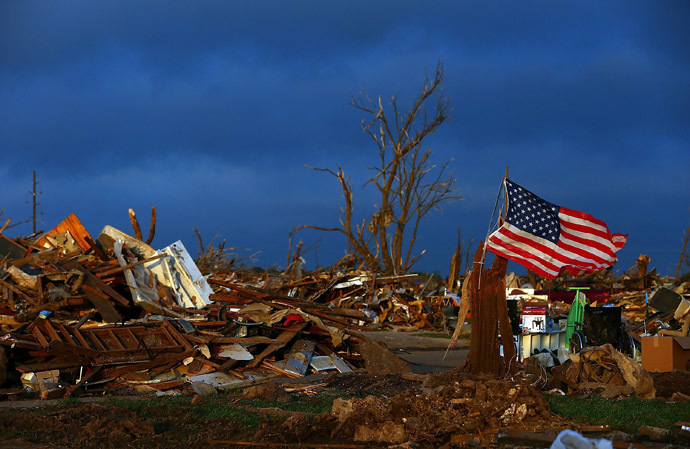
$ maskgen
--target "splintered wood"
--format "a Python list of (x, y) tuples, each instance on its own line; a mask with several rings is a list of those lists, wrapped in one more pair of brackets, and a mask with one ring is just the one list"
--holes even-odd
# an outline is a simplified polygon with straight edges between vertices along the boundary
[[(505, 277), (507, 265), (507, 259), (496, 256), (490, 270), (484, 270), (482, 266), (482, 257), (484, 253), (484, 243), (481, 242), (474, 258), (473, 269), (469, 278), (470, 309), (472, 310), (472, 335), (468, 360), (468, 370), (473, 373), (485, 373), (497, 375), (504, 373), (515, 354), (505, 296)], [(499, 329), (505, 345), (503, 345), (504, 357), (500, 357), (498, 335)]]
[[(184, 247), (177, 241), (175, 251), (155, 250), (145, 242), (108, 226), (93, 240), (74, 213), (53, 229), (33, 241), (0, 237), (0, 252), (4, 265), (0, 282), (0, 344), (9, 354), (18, 373), (32, 379), (35, 373), (48, 372), (54, 383), (24, 384), (24, 388), (47, 397), (69, 395), (112, 380), (124, 385), (165, 390), (200, 381), (221, 388), (278, 374), (298, 378), (313, 372), (349, 372), (367, 367), (369, 373), (398, 372), (407, 364), (385, 348), (357, 332), (375, 321), (364, 310), (387, 311), (391, 322), (425, 321), (428, 314), (407, 305), (418, 299), (398, 287), (417, 278), (416, 274), (384, 277), (369, 273), (325, 274), (295, 280), (285, 277), (240, 280), (236, 273), (218, 273), (190, 280), (196, 265), (183, 260)], [(209, 302), (199, 301), (202, 281), (210, 286)], [(379, 290), (365, 291), (369, 285), (387, 293), (378, 298)], [(359, 292), (371, 304), (355, 298)]]

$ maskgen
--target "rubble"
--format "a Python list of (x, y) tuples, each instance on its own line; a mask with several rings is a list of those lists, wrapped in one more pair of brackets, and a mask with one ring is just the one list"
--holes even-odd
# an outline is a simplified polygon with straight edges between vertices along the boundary
[(599, 347), (590, 347), (569, 356), (569, 360), (557, 368), (550, 370), (553, 376), (575, 390), (600, 390), (600, 395), (605, 398), (612, 398), (620, 396), (626, 396), (634, 394), (639, 397), (650, 399), (655, 397), (654, 383), (651, 375), (632, 359), (615, 350), (610, 344)]
[(544, 281), (536, 276), (520, 277), (510, 273), (506, 277), (508, 307), (513, 325), (513, 336), (518, 353), (516, 364), (523, 366), (545, 389), (557, 388), (571, 393), (615, 397), (630, 395), (653, 398), (652, 380), (648, 372), (670, 373), (675, 370), (688, 370), (690, 366), (690, 339), (687, 328), (690, 324), (690, 297), (687, 282), (657, 276), (655, 269), (649, 270), (650, 258), (642, 254), (635, 265), (623, 275), (615, 276), (608, 269), (575, 279), (559, 278)]
[[(164, 394), (187, 390), (195, 406), (226, 390), (243, 389), (243, 398), (287, 402), (290, 393), (311, 394), (323, 386), (351, 386), (352, 398), (335, 400), (330, 414), (322, 417), (338, 440), (410, 448), (416, 444), (487, 445), (501, 438), (518, 440), (531, 432), (546, 441), (554, 441), (553, 431), (579, 427), (551, 413), (540, 391), (612, 398), (632, 395), (653, 399), (658, 372), (689, 369), (690, 357), (688, 282), (673, 287), (648, 269), (649, 259), (641, 256), (635, 270), (616, 278), (607, 273), (590, 275), (580, 293), (557, 289), (569, 285), (556, 279), (549, 285), (528, 286), (500, 261), (481, 278), (456, 274), (448, 284), (415, 274), (383, 276), (353, 267), (347, 259), (332, 267), (306, 272), (295, 264), (283, 271), (219, 268), (218, 253), (206, 252), (198, 265), (180, 240), (157, 250), (141, 240), (107, 225), (94, 240), (74, 214), (45, 234), (13, 239), (0, 235), (0, 384), (4, 398), (35, 397), (46, 399), (128, 392)], [(361, 331), (383, 328), (449, 331), (457, 319), (452, 346), (466, 327), (474, 305), (470, 358), (465, 367), (437, 376), (412, 375), (410, 365)], [(662, 395), (678, 402), (689, 400), (690, 391), (668, 389)], [(668, 439), (668, 432), (652, 428), (639, 431), (654, 439)], [(291, 428), (301, 423), (291, 414), (285, 425)], [(349, 375), (371, 376), (365, 385), (356, 385), (363, 378)], [(290, 379), (304, 380), (304, 384), (285, 385)], [(671, 365), (652, 362), (654, 355)], [(534, 285), (545, 282), (532, 275)]]
[[(31, 238), (9, 239), (1, 235), (0, 308), (0, 348), (10, 356), (1, 368), (18, 382), (20, 375), (35, 378), (50, 372), (56, 386), (53, 396), (89, 392), (114, 383), (123, 383), (137, 390), (169, 390), (204, 381), (215, 388), (228, 388), (261, 378), (305, 376), (309, 372), (351, 372), (364, 369), (371, 373), (409, 372), (408, 365), (380, 344), (360, 333), (367, 325), (434, 328), (430, 322), (446, 324), (449, 318), (439, 311), (445, 297), (420, 296), (431, 280), (417, 285), (417, 275), (379, 276), (363, 271), (318, 270), (296, 280), (290, 274), (256, 273), (248, 270), (224, 271), (202, 274), (180, 240), (160, 250), (109, 225), (94, 239), (73, 213), (52, 230)], [(24, 394), (30, 391), (43, 393), (47, 390), (25, 382)], [(216, 376), (211, 379), (201, 381), (201, 376)]]
[(334, 402), (332, 413), (339, 423), (333, 430), (331, 435), (353, 432), (354, 441), (369, 442), (403, 443), (407, 441), (431, 444), (436, 448), (447, 442), (469, 441), (476, 438), (485, 448), (501, 429), (529, 428), (542, 430), (569, 428), (572, 424), (551, 413), (545, 401), (529, 383), (496, 379), (490, 376), (479, 376), (464, 374), (459, 369), (447, 373), (430, 376), (420, 386), (391, 397), (380, 397), (370, 396)]

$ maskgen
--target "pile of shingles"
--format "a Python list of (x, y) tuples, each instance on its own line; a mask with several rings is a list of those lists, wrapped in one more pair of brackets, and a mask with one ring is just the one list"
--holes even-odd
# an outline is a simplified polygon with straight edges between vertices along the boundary
[(383, 347), (356, 333), (358, 326), (371, 320), (358, 310), (272, 293), (267, 290), (228, 280), (227, 276), (204, 278), (180, 241), (157, 251), (141, 241), (108, 226), (94, 240), (75, 216), (71, 215), (54, 229), (34, 239), (8, 239), (0, 234), (0, 384), (13, 384), (16, 388), (4, 388), (0, 393), (13, 394), (30, 390), (46, 397), (68, 396), (77, 390), (99, 391), (106, 385), (125, 382), (143, 389), (165, 390), (196, 381), (222, 387), (275, 375), (298, 377), (316, 371), (351, 371), (389, 358), (388, 371), (404, 371), (404, 363)]

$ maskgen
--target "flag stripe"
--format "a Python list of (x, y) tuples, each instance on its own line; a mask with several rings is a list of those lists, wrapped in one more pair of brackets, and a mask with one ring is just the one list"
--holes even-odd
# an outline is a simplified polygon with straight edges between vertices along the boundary
[(542, 199), (511, 181), (506, 181), (508, 196), (508, 214), (503, 225), (488, 238), (487, 249), (496, 254), (522, 264), (543, 277), (553, 278), (565, 270), (572, 274), (577, 274), (584, 270), (588, 272), (602, 269), (612, 265), (616, 260), (616, 253), (626, 244), (627, 236), (620, 234), (611, 234), (605, 223), (585, 213), (557, 206)]
[(588, 263), (593, 267), (603, 267), (610, 264), (610, 259), (598, 256), (601, 254), (593, 251), (589, 251), (586, 245), (581, 245), (576, 242), (572, 242), (562, 236), (558, 243), (558, 247), (569, 252), (578, 255), (575, 257), (571, 258), (570, 263)]
[(612, 237), (612, 241), (615, 247), (617, 248), (616, 251), (622, 249), (627, 242), (627, 234), (613, 234)]
[(561, 233), (560, 242), (579, 248), (597, 258), (601, 260), (602, 263), (609, 261), (615, 258), (614, 253), (611, 248), (600, 244), (598, 241), (590, 240), (580, 235), (574, 235), (562, 229)]
[(508, 242), (538, 255), (539, 260), (553, 264), (557, 272), (562, 266), (572, 264), (594, 269), (601, 268), (606, 266), (605, 261), (594, 257), (587, 252), (575, 247), (564, 246), (560, 243), (556, 245), (549, 241), (535, 236), (507, 223), (492, 235), (498, 234), (506, 237), (502, 242)]
[(552, 278), (557, 276), (560, 271), (556, 268), (550, 268), (549, 265), (529, 252), (515, 247), (515, 246), (503, 241), (500, 234), (494, 234), (489, 240), (488, 250), (498, 255), (514, 261), (528, 268), (543, 277)]
[[(546, 267), (557, 272), (563, 264), (562, 261), (552, 257), (553, 251), (549, 251), (547, 247), (536, 242), (536, 238), (529, 238), (532, 236), (523, 236), (511, 231), (507, 228), (503, 228), (494, 233), (499, 240), (499, 244), (521, 255), (522, 257), (537, 260)], [(534, 248), (540, 248), (544, 251), (535, 252)], [(522, 231), (517, 230), (520, 234)]]
[(591, 228), (585, 225), (577, 223), (569, 222), (565, 220), (561, 219), (561, 229), (568, 229), (573, 232), (577, 232), (589, 238), (599, 238), (602, 242), (606, 241), (610, 238), (610, 234), (601, 230), (597, 228)]
[(553, 278), (558, 276), (559, 272), (545, 269), (540, 265), (513, 252), (501, 247), (491, 246), (487, 249), (497, 255), (516, 262), (543, 277), (548, 278)]
[(605, 222), (601, 221), (586, 213), (570, 209), (564, 207), (560, 207), (559, 212), (567, 216), (567, 221), (577, 222), (592, 227), (597, 227), (602, 230), (608, 234), (610, 233), (609, 229)]

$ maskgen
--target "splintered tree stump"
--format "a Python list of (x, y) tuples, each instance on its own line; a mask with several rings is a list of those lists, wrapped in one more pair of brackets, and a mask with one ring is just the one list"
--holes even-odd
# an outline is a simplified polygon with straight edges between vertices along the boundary
[[(484, 242), (481, 242), (476, 252), (472, 270), (468, 280), (469, 284), (470, 307), (472, 318), (471, 338), (467, 369), (474, 374), (484, 373), (498, 376), (505, 373), (511, 360), (515, 354), (505, 294), (505, 278), (508, 259), (496, 256), (489, 270), (485, 270), (480, 264), (484, 249)], [(500, 357), (499, 346), (499, 332), (503, 336), (504, 346), (504, 357)]]

